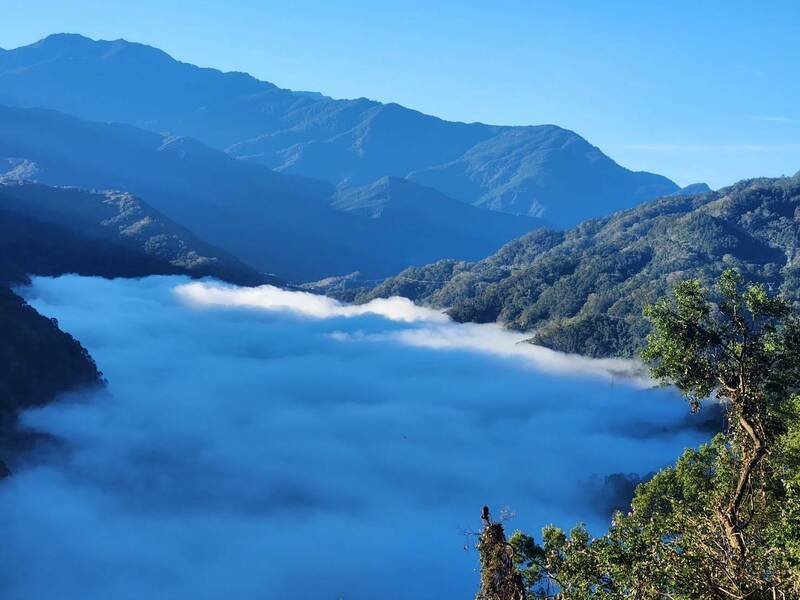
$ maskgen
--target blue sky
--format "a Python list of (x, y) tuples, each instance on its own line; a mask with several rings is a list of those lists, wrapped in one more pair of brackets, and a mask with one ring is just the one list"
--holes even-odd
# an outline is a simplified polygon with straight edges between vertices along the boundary
[(507, 124), (554, 123), (577, 131), (625, 166), (662, 173), (682, 184), (703, 180), (716, 187), (750, 176), (792, 174), (800, 168), (800, 80), (796, 75), (800, 58), (800, 3), (795, 1), (753, 2), (550, 2), (499, 0), (492, 2), (413, 0), (393, 3), (357, 0), (272, 2), (253, 0), (208, 1), (142, 0), (124, 2), (112, 0), (4, 0), (0, 25), (0, 47), (9, 48), (30, 43), (50, 33), (68, 31), (106, 39), (124, 38), (157, 46), (183, 61), (230, 70), (243, 70), (287, 88), (321, 91), (334, 97), (365, 97), (396, 102), (449, 119)]

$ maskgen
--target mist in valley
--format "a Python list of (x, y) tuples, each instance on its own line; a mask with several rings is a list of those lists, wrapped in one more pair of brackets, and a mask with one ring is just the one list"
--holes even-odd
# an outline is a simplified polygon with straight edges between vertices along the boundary
[(697, 445), (710, 437), (674, 391), (649, 389), (646, 381), (624, 378), (636, 365), (618, 360), (600, 361), (560, 354), (522, 342), (525, 337), (493, 325), (457, 325), (440, 313), (395, 297), (355, 308), (323, 297), (268, 287), (246, 288), (176, 277), (119, 280), (65, 276), (35, 279), (22, 293), (39, 312), (55, 319), (88, 348), (108, 380), (108, 388), (66, 395), (50, 406), (23, 414), (23, 425), (52, 437), (36, 450), (17, 458), (14, 476), (0, 483), (0, 538), (13, 551), (0, 560), (0, 587), (6, 600), (52, 600), (56, 589), (63, 598), (103, 599), (334, 598), (365, 600), (388, 596), (415, 600), (469, 597), (475, 592), (477, 560), (468, 531), (480, 529), (480, 507), (488, 503), (496, 517), (505, 506), (517, 514), (507, 527), (535, 533), (550, 521), (564, 527), (584, 520), (599, 534), (609, 522), (601, 480), (612, 473), (648, 473), (673, 461), (684, 447)]

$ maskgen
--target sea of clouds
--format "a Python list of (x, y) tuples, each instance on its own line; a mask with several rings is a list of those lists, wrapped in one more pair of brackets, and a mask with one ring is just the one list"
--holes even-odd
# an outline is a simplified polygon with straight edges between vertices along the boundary
[(351, 307), (320, 296), (267, 287), (248, 289), (171, 277), (118, 280), (68, 276), (36, 279), (22, 292), (41, 313), (53, 317), (88, 348), (109, 381), (107, 389), (75, 394), (23, 416), (24, 424), (56, 440), (16, 460), (13, 476), (0, 484), (0, 596), (5, 600), (117, 600), (320, 599), (345, 600), (470, 598), (475, 593), (477, 558), (468, 531), (480, 529), (480, 508), (487, 503), (496, 515), (507, 505), (518, 515), (506, 525), (536, 534), (546, 522), (569, 526), (582, 519), (599, 533), (609, 521), (597, 488), (589, 483), (612, 473), (647, 473), (674, 460), (681, 450), (707, 439), (677, 395), (620, 376), (636, 366), (622, 361), (598, 361), (561, 354), (520, 342), (525, 338), (492, 325), (458, 325), (439, 313), (397, 298)]

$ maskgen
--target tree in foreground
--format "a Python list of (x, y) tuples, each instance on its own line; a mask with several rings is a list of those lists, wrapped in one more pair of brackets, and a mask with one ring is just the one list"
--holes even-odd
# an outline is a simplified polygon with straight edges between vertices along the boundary
[(695, 413), (705, 398), (713, 397), (725, 407), (726, 430), (701, 448), (686, 450), (674, 466), (664, 469), (637, 490), (629, 513), (617, 513), (607, 534), (594, 540), (582, 525), (568, 534), (555, 527), (544, 528), (541, 543), (518, 531), (509, 541), (529, 596), (542, 598), (585, 599), (726, 599), (730, 600), (800, 598), (800, 426), (798, 390), (800, 379), (800, 319), (784, 299), (772, 296), (759, 284), (744, 285), (736, 271), (725, 271), (712, 292), (695, 280), (678, 283), (673, 296), (645, 309), (653, 328), (642, 356), (657, 380), (677, 386)]
[(480, 589), (476, 596), (476, 600), (525, 600), (526, 592), (522, 576), (515, 564), (513, 547), (507, 541), (503, 525), (499, 523), (492, 522), (489, 514), (488, 507), (484, 507), (482, 519), (484, 523), (484, 528), (480, 535), (477, 547), (479, 553), (481, 566), (481, 576)]

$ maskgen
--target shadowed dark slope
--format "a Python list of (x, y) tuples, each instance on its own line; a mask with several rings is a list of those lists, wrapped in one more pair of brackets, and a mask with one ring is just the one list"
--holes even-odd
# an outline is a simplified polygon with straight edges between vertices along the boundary
[[(18, 274), (0, 257), (0, 480), (13, 472), (16, 453), (24, 446), (32, 442), (33, 438), (16, 427), (18, 413), (24, 409), (45, 404), (58, 394), (83, 387), (101, 384), (102, 377), (90, 355), (73, 337), (59, 329), (58, 323), (39, 314), (3, 283), (3, 278), (10, 274), (16, 278)], [(0, 235), (6, 235), (8, 224), (0, 210)], [(4, 239), (0, 244), (7, 246)]]
[[(79, 245), (86, 247), (84, 256), (96, 266), (89, 273), (107, 276), (142, 276), (150, 274), (186, 273), (197, 277), (210, 276), (242, 285), (281, 284), (276, 278), (261, 274), (226, 253), (203, 242), (132, 195), (120, 192), (97, 193), (75, 188), (56, 188), (39, 184), (3, 182), (0, 176), (0, 227), (5, 227), (4, 236), (0, 242), (6, 262), (14, 260), (24, 272), (38, 274), (56, 274), (66, 271), (86, 272), (85, 268), (75, 258), (79, 254), (70, 251)], [(63, 266), (44, 267), (47, 260), (58, 260)], [(53, 232), (47, 236), (42, 229), (52, 225)], [(102, 261), (106, 266), (100, 269), (97, 261)], [(34, 235), (31, 228), (37, 228), (39, 233)]]
[(60, 331), (54, 322), (40, 315), (6, 287), (0, 286), (0, 434), (3, 424), (20, 409), (38, 405), (47, 401), (56, 393), (81, 386), (99, 383), (100, 375), (88, 354), (73, 337)]

